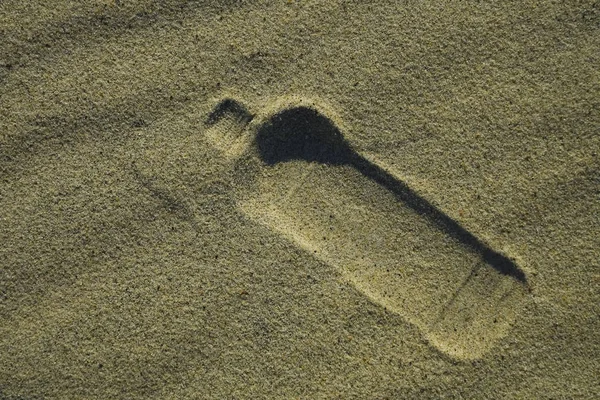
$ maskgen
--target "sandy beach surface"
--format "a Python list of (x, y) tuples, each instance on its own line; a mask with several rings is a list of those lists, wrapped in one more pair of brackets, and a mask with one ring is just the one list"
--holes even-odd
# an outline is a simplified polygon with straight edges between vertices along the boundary
[(403, 1), (101, 0), (51, 2), (2, 0), (0, 4), (0, 399), (441, 399), (592, 399), (600, 397), (600, 6), (595, 0), (556, 2)]

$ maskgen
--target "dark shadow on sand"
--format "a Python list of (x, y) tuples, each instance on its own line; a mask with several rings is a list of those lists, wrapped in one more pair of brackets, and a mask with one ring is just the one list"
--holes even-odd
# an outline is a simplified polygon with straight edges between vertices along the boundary
[(256, 143), (260, 157), (268, 166), (293, 160), (300, 160), (332, 165), (351, 165), (364, 175), (395, 195), (395, 197), (432, 222), (440, 229), (467, 247), (480, 254), (483, 260), (502, 274), (512, 277), (525, 285), (528, 281), (523, 271), (512, 261), (505, 256), (493, 250), (454, 220), (409, 188), (406, 184), (375, 164), (369, 161), (352, 149), (339, 130), (332, 121), (317, 111), (307, 107), (298, 107), (285, 110), (275, 115), (257, 131)]

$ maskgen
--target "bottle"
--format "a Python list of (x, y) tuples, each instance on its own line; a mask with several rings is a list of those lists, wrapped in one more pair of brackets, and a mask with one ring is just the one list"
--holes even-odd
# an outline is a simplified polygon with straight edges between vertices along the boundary
[(230, 98), (219, 101), (207, 119), (203, 140), (220, 154), (224, 173), (231, 175), (236, 208), (252, 220), (265, 226), (334, 268), (358, 290), (372, 301), (401, 316), (420, 329), (426, 339), (438, 349), (456, 359), (478, 359), (507, 333), (527, 296), (528, 284), (525, 274), (515, 261), (496, 251), (422, 197), (373, 157), (357, 153), (343, 135), (344, 128), (340, 118), (323, 102), (291, 97), (277, 100), (256, 114), (251, 113), (242, 103)]

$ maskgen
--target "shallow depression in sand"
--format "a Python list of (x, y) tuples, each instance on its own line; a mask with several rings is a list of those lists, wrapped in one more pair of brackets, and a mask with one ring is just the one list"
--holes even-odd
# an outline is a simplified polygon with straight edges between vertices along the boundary
[(219, 151), (234, 181), (238, 183), (235, 198), (239, 210), (253, 220), (264, 225), (335, 268), (361, 292), (373, 301), (400, 315), (419, 328), (436, 348), (458, 359), (479, 358), (507, 333), (526, 295), (528, 286), (524, 273), (513, 261), (491, 248), (379, 165), (353, 150), (326, 110), (309, 101), (283, 101), (273, 104), (270, 111), (255, 115), (235, 99), (225, 99), (218, 104), (208, 118), (204, 141)]

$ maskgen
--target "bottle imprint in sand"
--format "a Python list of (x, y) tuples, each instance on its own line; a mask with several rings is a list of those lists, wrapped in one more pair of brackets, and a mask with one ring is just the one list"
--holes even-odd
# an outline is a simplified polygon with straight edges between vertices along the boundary
[(494, 250), (423, 198), (377, 163), (358, 153), (345, 140), (334, 115), (324, 105), (302, 100), (282, 100), (255, 118), (241, 103), (227, 98), (219, 103), (209, 118), (206, 137), (232, 164), (232, 171), (245, 188), (237, 194), (237, 206), (247, 216), (277, 232), (323, 261), (333, 266), (359, 290), (375, 302), (400, 315), (418, 327), (434, 346), (453, 357), (461, 359), (479, 358), (507, 333), (528, 292), (528, 284), (524, 273), (512, 260)]

